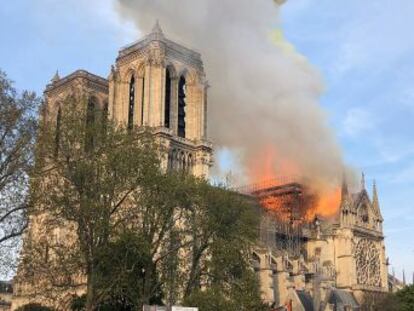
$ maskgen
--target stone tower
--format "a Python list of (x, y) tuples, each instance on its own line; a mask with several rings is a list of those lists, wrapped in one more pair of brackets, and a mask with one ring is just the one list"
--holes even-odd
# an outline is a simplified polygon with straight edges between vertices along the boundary
[[(41, 117), (45, 125), (58, 127), (62, 109), (66, 99), (71, 98), (82, 99), (78, 102), (96, 109), (107, 112), (108, 117), (120, 125), (128, 127), (148, 128), (155, 137), (156, 141), (162, 144), (161, 163), (165, 170), (184, 170), (197, 176), (207, 178), (212, 161), (212, 145), (207, 139), (207, 83), (200, 54), (170, 40), (165, 37), (157, 22), (151, 33), (133, 44), (121, 49), (107, 79), (83, 70), (78, 70), (64, 77), (60, 77), (57, 73), (46, 87), (44, 94), (44, 104)], [(38, 294), (37, 285), (33, 286), (25, 277), (25, 265), (21, 264), (14, 279), (13, 310), (29, 302), (41, 302), (49, 305), (57, 304), (62, 310), (71, 303), (72, 292), (55, 292), (62, 300), (50, 301)], [(61, 237), (68, 231), (66, 227), (57, 228), (51, 232), (43, 232), (46, 227), (41, 225), (48, 214), (32, 215), (23, 242), (39, 245), (43, 241), (61, 241)], [(82, 289), (77, 294), (83, 294)]]
[(212, 146), (207, 140), (207, 91), (208, 87), (200, 54), (174, 42), (166, 38), (157, 22), (151, 33), (142, 39), (128, 46), (121, 49), (109, 76), (109, 115), (119, 123), (129, 127), (141, 126), (153, 128), (156, 138), (166, 147), (162, 163), (165, 169), (184, 169), (198, 176), (207, 177), (212, 161)]
[(337, 266), (341, 268), (338, 272), (337, 279), (337, 286), (339, 287), (352, 289), (356, 297), (361, 300), (364, 294), (371, 292), (379, 292), (388, 290), (388, 270), (385, 252), (384, 238), (382, 225), (383, 221), (380, 209), (376, 185), (374, 181), (371, 200), (365, 186), (365, 178), (362, 174), (361, 185), (361, 191), (350, 195), (345, 182), (343, 185), (339, 219), (338, 226), (336, 232), (339, 253), (337, 253)]

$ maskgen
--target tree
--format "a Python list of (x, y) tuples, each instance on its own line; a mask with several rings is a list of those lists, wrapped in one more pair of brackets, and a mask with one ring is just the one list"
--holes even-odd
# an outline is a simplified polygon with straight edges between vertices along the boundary
[[(257, 225), (253, 207), (250, 202), (240, 195), (221, 188), (213, 187), (203, 180), (179, 173), (161, 174), (161, 180), (149, 180), (147, 184), (140, 189), (140, 197), (128, 208), (130, 223), (118, 237), (107, 245), (107, 249), (103, 249), (99, 257), (97, 284), (97, 288), (107, 289), (107, 305), (122, 301), (136, 310), (141, 309), (143, 304), (163, 304), (172, 305), (176, 302), (199, 306), (201, 311), (216, 310), (266, 310), (260, 299), (259, 284), (249, 264), (250, 244), (254, 239)], [(170, 202), (172, 212), (167, 212), (169, 205), (165, 202)], [(141, 221), (130, 221), (137, 216)], [(190, 228), (187, 223), (193, 223)]]
[[(243, 196), (223, 188), (211, 186), (207, 181), (182, 172), (166, 172), (161, 169), (162, 144), (156, 143), (150, 129), (125, 128), (108, 120), (99, 108), (91, 108), (86, 98), (73, 96), (66, 99), (60, 107), (58, 120), (47, 115), (41, 124), (36, 154), (36, 165), (32, 175), (31, 192), (30, 229), (25, 242), (25, 253), (22, 260), (26, 273), (22, 279), (32, 281), (33, 295), (54, 295), (48, 299), (52, 303), (69, 294), (85, 292), (85, 310), (100, 310), (114, 305), (141, 309), (143, 304), (164, 303), (168, 305), (193, 299), (206, 296), (201, 289), (211, 287), (222, 293), (222, 298), (233, 308), (241, 305), (243, 310), (253, 310), (261, 303), (258, 285), (249, 267), (250, 249), (257, 236), (258, 214), (253, 204)], [(249, 302), (242, 297), (250, 297)]]
[(242, 276), (249, 266), (250, 250), (257, 237), (258, 219), (258, 214), (252, 201), (237, 193), (218, 187), (214, 187), (204, 182), (199, 188), (196, 202), (189, 210), (185, 225), (191, 240), (188, 251), (191, 259), (190, 270), (185, 286), (184, 297), (188, 296), (191, 292), (200, 287), (201, 283), (205, 279), (211, 284), (230, 284), (233, 280)]
[(52, 311), (54, 310), (48, 307), (43, 306), (39, 304), (28, 304), (26, 305), (25, 305), (15, 310), (18, 311)]
[(377, 292), (368, 292), (364, 294), (363, 299), (361, 305), (361, 310), (364, 311), (400, 311), (399, 306), (393, 293)]
[[(40, 127), (36, 156), (36, 167), (32, 174), (31, 195), (33, 208), (31, 212), (31, 229), (26, 241), (24, 258), (26, 275), (22, 279), (28, 280), (32, 277), (40, 276), (41, 280), (31, 280), (38, 285), (32, 287), (36, 294), (44, 294), (60, 296), (71, 290), (75, 291), (82, 287), (86, 288), (86, 310), (94, 310), (100, 302), (106, 300), (106, 289), (97, 287), (98, 281), (98, 258), (102, 249), (107, 248), (129, 216), (127, 209), (131, 195), (147, 179), (159, 173), (159, 159), (152, 140), (147, 134), (117, 126), (107, 119), (98, 107), (93, 109), (93, 118), (86, 98), (73, 96), (66, 99), (61, 106), (59, 123), (47, 116)], [(49, 297), (51, 301), (57, 298)]]
[(252, 247), (257, 238), (258, 215), (255, 203), (251, 200), (237, 193), (218, 187), (213, 187), (206, 184), (201, 187), (201, 203), (189, 220), (190, 231), (193, 238), (193, 242), (190, 248), (191, 260), (191, 269), (186, 283), (184, 299), (187, 305), (199, 306), (200, 311), (219, 310), (247, 310), (251, 311), (268, 310), (261, 300), (259, 282), (251, 269), (250, 256)]
[(400, 303), (398, 303), (400, 311), (405, 311), (414, 310), (414, 285), (409, 285), (411, 286), (407, 286), (400, 290), (395, 294), (396, 300)]
[(409, 311), (414, 310), (414, 285), (406, 286), (395, 293), (378, 293), (366, 294), (360, 310), (377, 311)]
[[(15, 249), (16, 245), (19, 241), (19, 237), (27, 226), (26, 212), (28, 204), (28, 186), (29, 180), (28, 175), (33, 163), (33, 152), (36, 129), (36, 125), (35, 110), (38, 106), (40, 101), (34, 93), (25, 91), (21, 94), (18, 94), (12, 83), (7, 77), (5, 73), (0, 70), (0, 259), (5, 262), (11, 263), (15, 254)], [(6, 272), (11, 268), (8, 264), (5, 268)]]
[[(107, 304), (116, 302), (125, 306), (134, 307), (142, 306), (144, 299), (150, 304), (162, 304), (162, 291), (158, 273), (150, 255), (150, 245), (142, 236), (139, 232), (134, 232), (128, 229), (120, 233), (119, 237), (115, 240), (110, 242), (106, 249), (102, 249), (97, 267), (98, 267), (98, 288), (107, 288)], [(145, 281), (152, 283), (147, 287), (153, 289), (149, 298), (145, 299)], [(151, 269), (151, 278), (144, 279), (148, 269)]]

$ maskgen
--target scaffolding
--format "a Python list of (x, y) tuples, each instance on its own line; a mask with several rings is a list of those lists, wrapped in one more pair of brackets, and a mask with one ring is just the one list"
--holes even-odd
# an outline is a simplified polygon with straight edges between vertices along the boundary
[(270, 249), (277, 255), (287, 255), (291, 258), (297, 258), (301, 255), (305, 255), (304, 245), (309, 237), (310, 224), (306, 220), (305, 214), (309, 205), (312, 204), (312, 198), (308, 195), (304, 186), (293, 178), (286, 178), (273, 181), (269, 181), (239, 188), (239, 192), (253, 197), (260, 204), (262, 216), (260, 226), (260, 239), (263, 244)]

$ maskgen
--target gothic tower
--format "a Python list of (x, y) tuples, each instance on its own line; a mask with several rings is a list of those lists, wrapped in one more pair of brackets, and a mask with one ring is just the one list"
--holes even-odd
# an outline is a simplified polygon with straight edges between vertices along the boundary
[(208, 172), (212, 162), (212, 146), (207, 140), (207, 91), (208, 87), (200, 54), (174, 42), (166, 38), (157, 22), (151, 33), (142, 39), (128, 46), (121, 49), (109, 77), (109, 115), (118, 122), (130, 127), (140, 126), (152, 128), (156, 137), (165, 147), (162, 164), (165, 169), (184, 169), (198, 176), (208, 176)]
[[(355, 298), (361, 304), (366, 299), (372, 298), (379, 293), (388, 291), (388, 270), (382, 225), (383, 219), (381, 215), (376, 185), (374, 182), (371, 200), (365, 185), (365, 177), (362, 176), (360, 189), (354, 193), (348, 190), (347, 181), (343, 180), (341, 195), (342, 196), (338, 212), (335, 218), (315, 222), (315, 232), (313, 237), (307, 241), (307, 257), (317, 281), (313, 286), (314, 294), (319, 294), (321, 306), (327, 303), (335, 303), (330, 299), (339, 293), (349, 296), (350, 301)], [(348, 295), (352, 294), (354, 298)]]
[[(118, 124), (128, 127), (148, 128), (162, 146), (161, 163), (165, 170), (177, 169), (186, 171), (200, 177), (208, 177), (209, 169), (212, 163), (212, 145), (207, 140), (207, 83), (200, 54), (165, 38), (158, 22), (151, 32), (141, 40), (121, 49), (107, 80), (84, 70), (78, 70), (62, 78), (57, 73), (46, 87), (44, 94), (44, 104), (41, 117), (44, 124), (58, 130), (61, 118), (62, 106), (68, 98), (82, 99), (78, 101), (89, 111), (101, 111)], [(25, 278), (25, 268), (23, 259), (16, 276), (14, 286), (13, 309), (33, 301), (57, 304), (62, 308), (63, 300), (67, 303), (71, 302), (72, 292), (62, 293), (62, 301), (47, 301), (42, 297), (37, 295), (37, 288)], [(29, 226), (24, 238), (24, 248), (30, 243), (38, 245), (43, 241), (61, 241), (68, 230), (64, 226), (50, 232), (42, 224), (48, 213), (42, 215), (31, 215)]]
[(383, 219), (381, 214), (375, 181), (374, 181), (371, 200), (365, 186), (365, 178), (362, 174), (361, 185), (361, 191), (350, 195), (345, 182), (343, 186), (338, 226), (335, 231), (337, 246), (336, 258), (338, 275), (337, 276), (337, 286), (350, 289), (354, 292), (355, 296), (361, 300), (364, 295), (375, 292), (387, 291), (388, 285), (388, 270), (385, 252), (384, 238), (382, 225)]

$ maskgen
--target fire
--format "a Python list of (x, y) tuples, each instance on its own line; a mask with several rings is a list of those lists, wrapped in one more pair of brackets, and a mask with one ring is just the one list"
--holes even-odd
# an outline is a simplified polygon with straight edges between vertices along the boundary
[(313, 220), (316, 216), (324, 218), (330, 218), (336, 215), (338, 211), (340, 205), (341, 199), (341, 191), (340, 186), (330, 191), (322, 191), (317, 194), (318, 199), (316, 200), (316, 204), (306, 212), (306, 218), (309, 220)]
[(273, 186), (280, 185), (286, 177), (299, 176), (300, 170), (296, 164), (290, 160), (280, 155), (272, 145), (266, 145), (263, 150), (259, 152), (249, 161), (248, 166), (248, 170), (249, 180), (253, 183), (260, 183), (267, 182), (269, 186)]
[(259, 200), (262, 206), (280, 220), (286, 221), (312, 222), (316, 217), (325, 218), (331, 218), (337, 214), (341, 200), (341, 188), (336, 185), (324, 184), (319, 182), (315, 182), (316, 178), (311, 178), (301, 173), (300, 166), (289, 159), (284, 158), (271, 146), (266, 146), (262, 152), (258, 154), (250, 164), (248, 173), (251, 181), (255, 184), (254, 190), (274, 188), (275, 187), (277, 194), (268, 196), (259, 196)]

